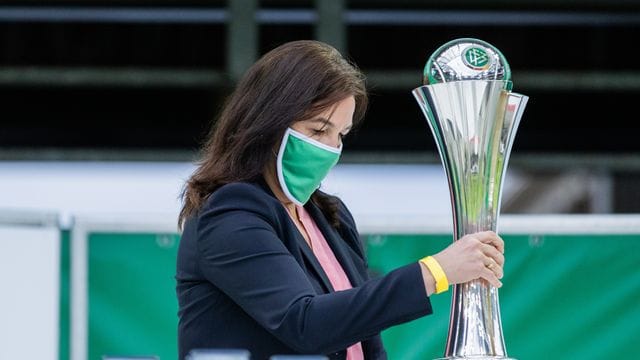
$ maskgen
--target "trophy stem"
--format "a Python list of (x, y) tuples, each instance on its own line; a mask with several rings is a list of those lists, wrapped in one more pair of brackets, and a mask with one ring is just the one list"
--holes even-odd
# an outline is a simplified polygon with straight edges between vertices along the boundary
[[(526, 96), (510, 93), (510, 82), (503, 80), (471, 80), (436, 84), (419, 87), (413, 93), (425, 115), (432, 131), (446, 172), (450, 190), (454, 224), (454, 241), (470, 233), (490, 230), (497, 232), (497, 226), (503, 179), (515, 133), (527, 100)], [(508, 359), (503, 338), (497, 289), (484, 280), (476, 280), (454, 286), (448, 335), (445, 353), (445, 359)]]

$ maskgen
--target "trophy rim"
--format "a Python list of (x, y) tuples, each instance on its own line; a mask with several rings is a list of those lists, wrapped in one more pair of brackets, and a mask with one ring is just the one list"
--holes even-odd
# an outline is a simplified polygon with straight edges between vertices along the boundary
[(457, 80), (448, 82), (444, 82), (431, 84), (422, 85), (415, 88), (411, 91), (417, 91), (418, 89), (439, 86), (445, 86), (457, 83), (464, 82), (477, 82), (494, 83), (498, 82), (506, 84), (504, 90), (511, 92), (513, 85), (513, 80), (500, 80), (486, 79), (488, 80), (480, 79), (474, 79), (472, 80)]

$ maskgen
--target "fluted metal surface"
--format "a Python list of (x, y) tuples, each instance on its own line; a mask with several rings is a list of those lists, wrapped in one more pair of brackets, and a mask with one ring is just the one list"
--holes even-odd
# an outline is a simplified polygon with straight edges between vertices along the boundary
[[(471, 233), (489, 230), (497, 231), (502, 185), (514, 137), (528, 97), (510, 92), (511, 84), (505, 80), (468, 80), (427, 85), (414, 89), (413, 93), (426, 117), (435, 139), (448, 178), (454, 218), (454, 240)], [(454, 286), (448, 336), (445, 353), (445, 359), (508, 359), (503, 338), (499, 305), (498, 290), (482, 279)]]

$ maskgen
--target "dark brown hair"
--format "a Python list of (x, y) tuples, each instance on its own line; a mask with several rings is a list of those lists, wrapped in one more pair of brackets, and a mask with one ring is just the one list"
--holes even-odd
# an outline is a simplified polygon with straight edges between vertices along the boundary
[[(179, 216), (179, 227), (183, 226), (186, 219), (197, 212), (210, 194), (223, 185), (233, 182), (256, 180), (262, 176), (267, 164), (274, 159), (273, 149), (281, 140), (287, 127), (295, 122), (307, 119), (329, 108), (338, 102), (350, 96), (354, 96), (356, 105), (353, 120), (355, 128), (364, 116), (368, 101), (363, 74), (334, 48), (322, 42), (307, 40), (290, 42), (273, 49), (257, 61), (244, 75), (226, 102), (203, 147), (197, 169), (186, 183), (182, 193), (183, 206)], [(338, 226), (337, 199), (317, 191), (312, 196), (311, 201), (318, 205), (333, 225)]]

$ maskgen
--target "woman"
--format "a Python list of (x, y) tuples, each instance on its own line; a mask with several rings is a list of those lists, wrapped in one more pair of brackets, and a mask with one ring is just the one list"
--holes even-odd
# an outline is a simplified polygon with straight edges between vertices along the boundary
[(316, 41), (297, 41), (282, 45), (266, 54), (249, 69), (228, 100), (203, 150), (201, 163), (187, 183), (183, 194), (184, 204), (179, 220), (183, 230), (177, 265), (177, 294), (179, 302), (179, 355), (181, 360), (193, 348), (240, 348), (250, 350), (253, 359), (266, 359), (275, 354), (325, 354), (331, 359), (386, 359), (379, 333), (384, 329), (432, 313), (429, 296), (447, 289), (449, 285), (481, 278), (501, 287), (503, 242), (494, 232), (467, 235), (439, 253), (375, 279), (369, 279), (364, 251), (352, 216), (341, 200), (318, 190), (320, 182), (337, 161), (342, 148), (342, 140), (362, 119), (368, 103), (363, 75), (330, 46)]

